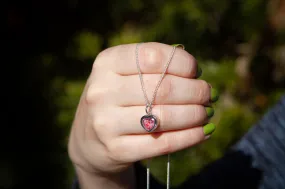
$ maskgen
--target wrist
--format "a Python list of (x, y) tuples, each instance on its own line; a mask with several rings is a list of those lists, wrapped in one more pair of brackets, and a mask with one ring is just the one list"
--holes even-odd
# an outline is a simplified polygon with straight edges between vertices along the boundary
[(125, 170), (121, 172), (117, 173), (113, 173), (105, 174), (107, 173), (102, 174), (91, 172), (86, 171), (78, 166), (75, 166), (77, 174), (80, 187), (80, 189), (99, 189), (103, 188), (108, 189), (134, 189), (135, 187), (135, 180), (134, 167), (132, 166)]

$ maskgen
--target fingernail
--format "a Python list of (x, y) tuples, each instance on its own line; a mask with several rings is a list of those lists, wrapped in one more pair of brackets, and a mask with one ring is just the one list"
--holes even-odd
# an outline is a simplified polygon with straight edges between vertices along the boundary
[(182, 44), (173, 44), (171, 45), (179, 48), (185, 49), (184, 45)]
[(209, 118), (213, 116), (214, 116), (214, 108), (210, 107), (206, 107), (205, 109), (208, 117)]
[(197, 64), (196, 77), (197, 78), (199, 78), (202, 74), (202, 70), (200, 66), (198, 65)]
[(205, 135), (208, 135), (214, 132), (216, 127), (213, 123), (208, 123), (208, 124), (203, 126), (203, 130)]
[(212, 88), (211, 89), (211, 100), (210, 98), (211, 102), (216, 102), (219, 98), (219, 93), (216, 89)]

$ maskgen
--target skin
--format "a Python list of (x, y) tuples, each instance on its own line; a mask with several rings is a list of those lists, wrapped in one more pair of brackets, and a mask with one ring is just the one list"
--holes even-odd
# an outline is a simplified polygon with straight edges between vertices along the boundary
[[(69, 155), (76, 169), (80, 184), (83, 189), (100, 188), (113, 189), (134, 188), (135, 181), (132, 164), (137, 161), (178, 151), (195, 145), (209, 138), (203, 131), (203, 126), (209, 121), (205, 107), (209, 103), (211, 95), (211, 88), (208, 83), (202, 80), (194, 79), (197, 73), (197, 64), (194, 57), (184, 50), (177, 48), (166, 75), (158, 91), (152, 113), (160, 118), (160, 125), (154, 133), (148, 133), (140, 126), (140, 119), (145, 113), (145, 102), (141, 87), (135, 60), (135, 50), (136, 44), (128, 44), (114, 47), (105, 50), (98, 55), (94, 63), (90, 76), (87, 81), (78, 106), (69, 139)], [(173, 47), (169, 45), (158, 43), (145, 43), (139, 47), (139, 58), (148, 97), (151, 98), (164, 66)]]

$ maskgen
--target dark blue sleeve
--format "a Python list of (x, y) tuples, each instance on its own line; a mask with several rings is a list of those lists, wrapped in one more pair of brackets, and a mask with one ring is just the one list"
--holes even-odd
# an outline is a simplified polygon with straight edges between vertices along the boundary
[(275, 189), (285, 189), (285, 95), (276, 106), (268, 112), (259, 123), (254, 126), (234, 147), (233, 150), (240, 151), (252, 158), (251, 166), (261, 171), (261, 179), (259, 185), (260, 189), (270, 188)]
[(180, 188), (203, 189), (281, 189), (285, 189), (285, 96), (283, 96), (278, 103), (267, 112), (260, 121), (253, 126), (241, 139), (237, 144), (232, 147), (222, 158), (208, 165), (198, 174), (189, 178)]
[(72, 189), (80, 189), (79, 183), (77, 177), (75, 177), (72, 184)]

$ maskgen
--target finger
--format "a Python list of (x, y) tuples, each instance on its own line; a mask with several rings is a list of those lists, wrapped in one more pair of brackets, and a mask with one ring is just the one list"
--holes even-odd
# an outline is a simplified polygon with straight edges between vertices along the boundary
[[(122, 45), (110, 48), (100, 53), (96, 61), (102, 63), (114, 72), (121, 75), (131, 75), (138, 74), (138, 71), (136, 61), (136, 44), (129, 44), (127, 45)], [(162, 71), (170, 57), (173, 47), (169, 45), (158, 43), (150, 42), (152, 43), (144, 43), (139, 46), (138, 51), (138, 57), (139, 63), (142, 73), (155, 74), (161, 74)], [(197, 64), (195, 58), (186, 51), (180, 48), (176, 48), (174, 55), (168, 69), (166, 73), (174, 75), (181, 77), (194, 78), (197, 73)]]
[[(204, 125), (209, 119), (213, 114), (213, 109), (210, 110), (210, 107), (206, 107), (199, 105), (158, 105), (153, 107), (152, 114), (155, 115), (159, 120), (159, 125), (155, 132), (179, 130), (187, 129), (193, 127)], [(143, 134), (147, 132), (141, 127), (140, 121), (141, 117), (145, 115), (145, 106), (133, 106), (131, 107), (123, 107), (116, 113), (116, 117), (114, 117), (114, 121), (116, 126), (116, 130), (122, 135), (131, 134)], [(124, 125), (124, 127), (117, 127), (117, 125)]]
[(182, 130), (159, 133), (140, 135), (132, 135), (122, 136), (115, 139), (109, 143), (109, 151), (112, 151), (113, 155), (120, 161), (127, 162), (133, 162), (137, 161), (170, 153), (174, 152), (190, 147), (203, 141), (209, 137), (204, 136), (203, 127), (196, 127), (188, 129)]
[[(211, 90), (207, 82), (203, 81), (205, 80), (189, 79), (183, 78), (171, 75), (166, 75), (163, 80), (156, 94), (154, 104), (180, 105), (191, 104), (198, 104), (202, 105), (206, 104), (210, 101), (211, 95)], [(134, 75), (130, 76), (119, 77), (117, 80), (116, 91), (114, 95), (116, 95), (116, 104), (120, 106), (137, 106), (146, 104), (144, 95), (142, 91), (140, 81), (138, 75)], [(149, 100), (151, 101), (155, 89), (160, 78), (160, 75), (154, 74), (144, 74), (143, 78), (145, 85), (145, 89)]]

